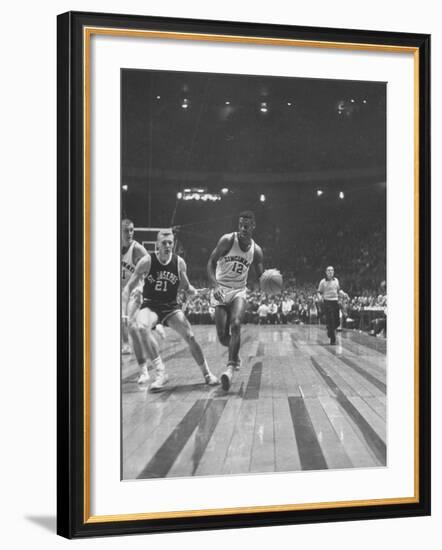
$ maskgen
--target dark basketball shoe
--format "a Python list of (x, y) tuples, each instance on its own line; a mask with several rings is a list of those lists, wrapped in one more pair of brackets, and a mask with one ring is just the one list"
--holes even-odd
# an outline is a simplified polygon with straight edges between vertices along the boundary
[(230, 388), (233, 376), (233, 365), (229, 364), (227, 367), (226, 371), (221, 375), (220, 379), (223, 390), (227, 392)]

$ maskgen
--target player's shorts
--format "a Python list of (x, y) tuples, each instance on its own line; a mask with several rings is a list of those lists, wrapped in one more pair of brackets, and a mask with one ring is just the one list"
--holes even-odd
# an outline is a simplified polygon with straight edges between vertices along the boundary
[[(154, 326), (161, 323), (167, 327), (167, 320), (181, 310), (180, 306), (176, 303), (156, 304), (145, 300), (142, 304), (140, 309), (137, 314), (137, 321), (139, 325), (147, 325)], [(150, 315), (150, 311), (156, 314), (157, 320), (153, 323)]]
[(232, 304), (235, 299), (240, 298), (246, 300), (247, 292), (246, 288), (233, 289), (222, 285), (218, 286), (224, 290), (224, 298), (221, 302), (214, 297), (214, 291), (212, 291), (210, 301), (211, 306), (215, 307), (220, 306), (228, 307)]

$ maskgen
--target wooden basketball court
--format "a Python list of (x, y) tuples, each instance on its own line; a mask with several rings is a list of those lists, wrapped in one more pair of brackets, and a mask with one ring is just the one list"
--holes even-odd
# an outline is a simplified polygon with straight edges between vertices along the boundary
[[(122, 371), (122, 479), (242, 474), (254, 472), (267, 472), (375, 467), (386, 466), (386, 341), (355, 331), (345, 331), (337, 335), (337, 346), (329, 346), (325, 327), (290, 325), (244, 325), (242, 331), (242, 367), (235, 375), (230, 391), (226, 394), (220, 386), (210, 387), (206, 385), (184, 342), (168, 328), (161, 352), (169, 377), (169, 383), (161, 393), (149, 393), (146, 386), (137, 386), (138, 367), (133, 356), (123, 356)], [(196, 336), (201, 344), (213, 373), (218, 376), (225, 370), (227, 351), (216, 341), (215, 326), (193, 326)]]

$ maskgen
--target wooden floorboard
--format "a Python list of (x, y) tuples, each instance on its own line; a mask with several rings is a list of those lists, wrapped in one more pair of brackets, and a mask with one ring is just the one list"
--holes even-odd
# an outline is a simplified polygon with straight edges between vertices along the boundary
[(263, 397), (258, 400), (256, 414), (253, 441), (251, 453), (250, 472), (275, 472), (274, 428), (273, 411), (273, 399), (270, 397)]
[(320, 445), (329, 469), (335, 469), (350, 468), (353, 466), (329, 418), (325, 412), (318, 398), (306, 398), (305, 402), (308, 411)]
[[(161, 392), (148, 392), (148, 386), (137, 385), (138, 365), (133, 355), (123, 355), (121, 373), (121, 419), (122, 471), (124, 479), (226, 475), (324, 469), (366, 468), (384, 466), (387, 447), (387, 360), (385, 343), (359, 332), (346, 331), (337, 334), (337, 345), (330, 347), (324, 326), (316, 325), (247, 325), (242, 328), (241, 369), (234, 372), (230, 389), (226, 393), (220, 386), (208, 387), (186, 344), (171, 329), (166, 329), (166, 339), (160, 342), (162, 357), (170, 380)], [(203, 350), (211, 371), (219, 377), (226, 368), (228, 350), (218, 342), (214, 326), (193, 326), (195, 335)], [(151, 383), (155, 378), (155, 371), (150, 367)]]
[(274, 432), (275, 452), (275, 471), (281, 472), (288, 471), (294, 471), (301, 470), (301, 465), (298, 447), (291, 417), (288, 399), (284, 398), (273, 398), (273, 405)]

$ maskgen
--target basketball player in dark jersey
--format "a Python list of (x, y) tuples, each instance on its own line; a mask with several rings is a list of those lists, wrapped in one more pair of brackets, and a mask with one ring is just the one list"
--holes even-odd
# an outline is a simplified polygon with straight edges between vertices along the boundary
[(221, 344), (229, 348), (227, 366), (226, 370), (221, 376), (222, 387), (226, 392), (230, 387), (234, 370), (238, 370), (240, 365), (239, 355), (241, 326), (246, 308), (246, 288), (249, 270), (253, 265), (256, 278), (259, 280), (264, 270), (262, 249), (255, 243), (252, 237), (255, 226), (255, 218), (253, 212), (249, 211), (240, 212), (237, 232), (223, 235), (210, 256), (207, 267), (207, 271), (210, 284), (214, 288), (212, 304), (215, 308), (215, 320), (218, 338)]
[(190, 284), (187, 274), (186, 263), (182, 258), (173, 253), (174, 236), (171, 230), (164, 230), (159, 232), (157, 239), (157, 254), (148, 254), (139, 261), (134, 272), (125, 289), (123, 304), (127, 303), (127, 299), (131, 292), (144, 278), (143, 297), (143, 302), (140, 309), (135, 316), (129, 319), (129, 324), (137, 324), (147, 354), (155, 369), (156, 375), (155, 381), (150, 386), (150, 391), (157, 391), (162, 389), (169, 380), (164, 365), (160, 356), (158, 343), (152, 331), (157, 323), (161, 323), (175, 330), (186, 342), (208, 385), (218, 385), (218, 380), (210, 371), (200, 345), (196, 340), (190, 324), (177, 302), (177, 296), (179, 288), (184, 290), (190, 295), (195, 295), (198, 291)]

